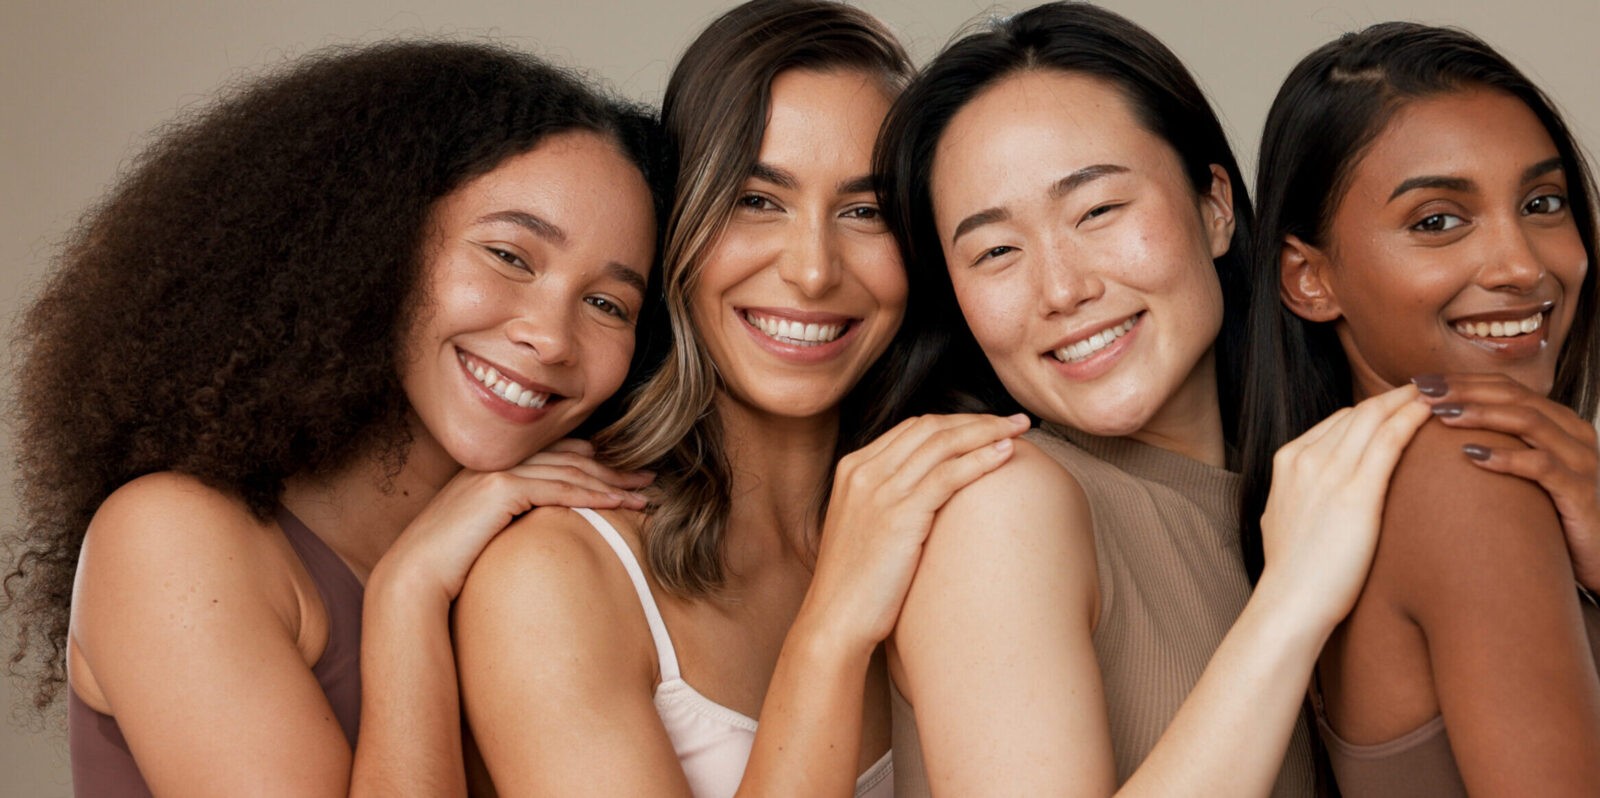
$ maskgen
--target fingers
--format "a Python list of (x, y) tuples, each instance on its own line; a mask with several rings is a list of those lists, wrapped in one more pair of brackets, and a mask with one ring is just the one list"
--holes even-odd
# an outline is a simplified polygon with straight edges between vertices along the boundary
[(593, 446), (588, 440), (577, 438), (565, 438), (554, 443), (547, 447), (543, 452), (567, 452), (581, 455), (587, 457), (594, 457), (595, 451)]
[(1513, 475), (1535, 482), (1555, 496), (1568, 495), (1592, 495), (1597, 491), (1593, 476), (1586, 481), (1577, 470), (1568, 467), (1559, 457), (1546, 450), (1540, 449), (1513, 450), (1497, 449), (1476, 445), (1467, 445), (1463, 453), (1477, 465), (1491, 471)]
[(644, 509), (646, 498), (576, 466), (547, 463), (516, 466), (503, 473), (517, 481), (510, 489), (522, 495), (570, 495), (565, 493), (554, 494), (538, 492), (547, 490), (543, 485), (550, 484), (567, 486), (584, 492), (577, 501), (600, 501), (600, 504), (574, 504), (572, 498), (552, 501), (535, 501), (534, 506), (599, 507), (612, 507), (623, 506), (632, 509)]
[[(1356, 405), (1345, 430), (1337, 443), (1339, 456), (1347, 462), (1358, 463), (1366, 456), (1380, 429), (1385, 429), (1389, 435), (1404, 434), (1399, 442), (1401, 450), (1415, 431), (1430, 415), (1426, 406), (1416, 400), (1419, 394), (1413, 385), (1405, 385), (1364, 400)], [(1393, 453), (1398, 458), (1398, 450)]]
[(924, 421), (907, 430), (874, 458), (870, 468), (882, 482), (893, 482), (904, 492), (908, 493), (925, 480), (934, 469), (944, 462), (1021, 434), (1028, 429), (1026, 416), (1001, 417), (975, 414), (924, 417)]
[(598, 462), (589, 455), (574, 451), (555, 451), (553, 447), (532, 456), (515, 468), (534, 466), (558, 466), (579, 470), (611, 486), (625, 490), (636, 490), (647, 486), (653, 482), (654, 474), (647, 471), (636, 471), (628, 472), (616, 470)]
[(1522, 414), (1502, 415), (1488, 415), (1498, 410), (1520, 410), (1537, 415), (1567, 436), (1580, 440), (1594, 441), (1594, 427), (1569, 408), (1503, 374), (1453, 374), (1445, 376), (1428, 375), (1414, 379), (1424, 390), (1424, 401), (1435, 407), (1440, 419), (1451, 426), (1482, 427), (1514, 434), (1521, 434), (1512, 425), (1529, 422), (1530, 417)]

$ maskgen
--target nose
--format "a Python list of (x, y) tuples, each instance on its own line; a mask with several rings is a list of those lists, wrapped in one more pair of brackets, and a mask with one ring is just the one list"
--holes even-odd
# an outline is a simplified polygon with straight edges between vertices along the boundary
[(796, 225), (795, 235), (791, 236), (780, 259), (779, 274), (784, 281), (794, 286), (805, 296), (813, 299), (822, 297), (839, 284), (843, 272), (835, 235), (823, 225)]
[(1487, 260), (1479, 272), (1479, 282), (1484, 288), (1522, 293), (1530, 291), (1537, 287), (1546, 275), (1546, 270), (1521, 224), (1513, 223), (1498, 226), (1499, 231), (1494, 240), (1495, 244), (1486, 254)]
[(566, 303), (552, 302), (519, 315), (507, 323), (505, 330), (508, 338), (516, 345), (532, 349), (540, 363), (547, 365), (569, 365), (575, 354), (573, 325), (574, 315)]
[(1036, 260), (1033, 269), (1036, 292), (1044, 315), (1069, 314), (1082, 305), (1097, 298), (1103, 293), (1104, 284), (1082, 260), (1065, 247), (1046, 247), (1044, 256)]

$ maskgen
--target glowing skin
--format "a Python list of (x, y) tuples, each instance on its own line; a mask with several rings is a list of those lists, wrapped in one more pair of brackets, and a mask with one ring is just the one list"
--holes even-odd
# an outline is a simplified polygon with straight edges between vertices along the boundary
[(412, 426), (419, 446), (434, 444), (456, 462), (476, 470), (497, 470), (512, 466), (568, 432), (621, 386), (634, 347), (634, 321), (642, 305), (654, 227), (648, 188), (638, 170), (606, 138), (587, 132), (558, 134), (441, 199), (434, 212), (428, 252), (425, 300), (408, 338), (402, 382), (419, 423)]
[(934, 215), (957, 298), (970, 328), (1006, 388), (1022, 404), (1046, 419), (1104, 436), (1129, 436), (1208, 460), (1221, 455), (1212, 345), (1222, 322), (1222, 296), (1212, 259), (1226, 252), (1232, 231), (1231, 189), (1220, 167), (1206, 194), (1195, 192), (1175, 151), (1137, 121), (1118, 90), (1095, 78), (1039, 69), (1005, 79), (960, 109), (939, 141), (931, 176)]
[(789, 70), (773, 80), (769, 117), (754, 173), (747, 179), (729, 224), (711, 250), (691, 296), (691, 313), (701, 341), (718, 369), (729, 398), (762, 413), (799, 418), (831, 413), (893, 339), (904, 313), (907, 283), (896, 245), (880, 217), (869, 168), (873, 140), (891, 101), (877, 79), (862, 73)]
[[(1411, 102), (1398, 111), (1352, 171), (1350, 185), (1331, 218), (1329, 246), (1307, 254), (1310, 296), (1295, 306), (1297, 312), (1320, 320), (1333, 319), (1352, 368), (1358, 399), (1425, 373), (1500, 372), (1544, 395), (1551, 391), (1558, 354), (1570, 328), (1580, 288), (1588, 268), (1587, 257), (1567, 202), (1567, 181), (1554, 144), (1534, 114), (1511, 94), (1475, 89)], [(1290, 283), (1285, 290), (1292, 295), (1302, 287)]]

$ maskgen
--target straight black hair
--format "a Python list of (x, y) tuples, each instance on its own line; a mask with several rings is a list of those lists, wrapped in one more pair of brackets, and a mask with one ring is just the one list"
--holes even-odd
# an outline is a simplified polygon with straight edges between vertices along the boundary
[[(1268, 113), (1256, 182), (1261, 211), (1252, 281), (1259, 302), (1250, 311), (1244, 406), (1242, 543), (1248, 574), (1257, 579), (1264, 565), (1260, 521), (1270, 486), (1275, 450), (1353, 400), (1348, 362), (1330, 324), (1306, 321), (1270, 298), (1279, 295), (1279, 251), (1290, 234), (1313, 246), (1325, 245), (1331, 218), (1359, 161), (1399, 108), (1416, 99), (1479, 88), (1503, 92), (1520, 100), (1537, 116), (1555, 144), (1569, 183), (1569, 203), (1590, 265), (1596, 263), (1596, 227), (1593, 177), (1569, 130), (1547, 97), (1500, 54), (1466, 31), (1392, 21), (1347, 34), (1307, 55), (1290, 73)], [(1580, 290), (1573, 325), (1558, 362), (1551, 396), (1592, 421), (1600, 395), (1600, 347), (1597, 337), (1597, 278), (1591, 267)]]
[(1225, 435), (1231, 445), (1236, 439), (1249, 259), (1253, 215), (1245, 184), (1222, 127), (1201, 89), (1176, 55), (1149, 32), (1113, 12), (1089, 4), (1057, 2), (994, 21), (952, 43), (915, 79), (892, 108), (875, 152), (875, 171), (881, 180), (880, 197), (885, 217), (904, 253), (910, 281), (907, 326), (945, 350), (939, 371), (926, 379), (915, 409), (1011, 413), (1020, 409), (998, 380), (960, 314), (934, 222), (929, 181), (938, 142), (956, 113), (988, 88), (1012, 75), (1033, 69), (1091, 75), (1118, 87), (1141, 123), (1175, 150), (1197, 194), (1210, 190), (1213, 164), (1223, 167), (1232, 182), (1235, 229), (1228, 252), (1214, 261), (1224, 298), (1224, 319), (1216, 346), (1218, 383)]

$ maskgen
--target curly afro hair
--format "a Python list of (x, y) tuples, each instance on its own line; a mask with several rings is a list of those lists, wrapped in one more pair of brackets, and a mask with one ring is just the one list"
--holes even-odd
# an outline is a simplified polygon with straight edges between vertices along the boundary
[(321, 52), (231, 92), (197, 113), (171, 124), (71, 234), (39, 299), (21, 319), (16, 406), (22, 528), (10, 541), (16, 560), (2, 584), (19, 633), (12, 668), (30, 658), (39, 673), (34, 705), (47, 709), (64, 685), (69, 602), (79, 552), (89, 520), (109, 493), (138, 476), (167, 469), (196, 476), (267, 518), (290, 474), (337, 469), (359, 456), (376, 456), (396, 469), (404, 459), (406, 401), (399, 381), (402, 333), (419, 303), (419, 259), (431, 207), (454, 188), (561, 130), (590, 130), (610, 137), (641, 170), (655, 192), (659, 219), (668, 173), (664, 146), (651, 115), (598, 94), (573, 75), (494, 44), (394, 42)]

